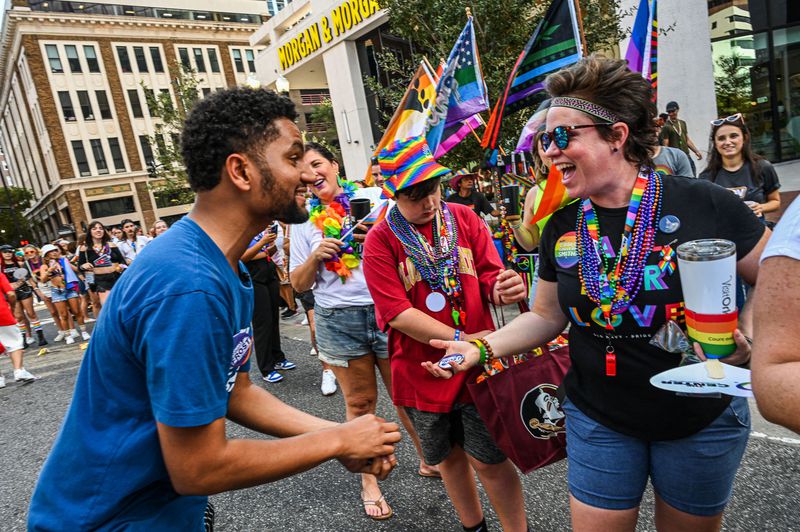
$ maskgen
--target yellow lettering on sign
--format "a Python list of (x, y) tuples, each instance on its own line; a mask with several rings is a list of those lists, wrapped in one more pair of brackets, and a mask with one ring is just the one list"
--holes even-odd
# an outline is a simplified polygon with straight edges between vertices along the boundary
[(342, 6), (334, 8), (331, 14), (333, 21), (334, 33), (336, 37), (342, 34), (345, 30), (342, 19)]
[(341, 6), (342, 19), (344, 23), (345, 30), (350, 30), (353, 25), (353, 19), (352, 14), (350, 10), (350, 4), (346, 2)]
[(279, 60), (281, 69), (284, 70), (290, 65), (287, 62), (285, 50), (285, 46), (283, 46), (278, 49)]
[(321, 20), (321, 24), (322, 38), (325, 43), (330, 43), (333, 38), (331, 32), (330, 23), (327, 17), (323, 17)]
[(381, 9), (381, 8), (378, 1), (376, 0), (369, 0), (369, 4), (370, 16)]
[(314, 23), (308, 30), (310, 44), (312, 47), (312, 51), (318, 50), (321, 46), (319, 28), (318, 23)]
[(349, 9), (351, 13), (353, 21), (351, 24), (356, 25), (362, 22), (362, 18), (359, 12), (359, 0), (349, 0), (348, 5), (349, 5)]

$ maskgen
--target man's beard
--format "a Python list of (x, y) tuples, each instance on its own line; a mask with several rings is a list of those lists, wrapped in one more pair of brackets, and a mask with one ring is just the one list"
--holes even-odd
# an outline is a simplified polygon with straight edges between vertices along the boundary
[(308, 220), (309, 215), (305, 208), (298, 206), (295, 197), (295, 190), (285, 194), (278, 190), (275, 180), (267, 164), (260, 164), (259, 170), (262, 176), (261, 187), (265, 198), (270, 198), (272, 202), (270, 218), (288, 224), (296, 224), (303, 223)]

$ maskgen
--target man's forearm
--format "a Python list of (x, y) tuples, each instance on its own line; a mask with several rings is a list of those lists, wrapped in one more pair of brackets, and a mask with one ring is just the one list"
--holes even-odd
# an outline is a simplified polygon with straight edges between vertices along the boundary
[(229, 400), (227, 418), (236, 423), (255, 431), (278, 437), (290, 437), (335, 426), (337, 423), (318, 418), (287, 405), (265, 390), (251, 383), (247, 375), (240, 375)]
[(566, 317), (561, 320), (548, 319), (533, 312), (527, 312), (520, 315), (501, 329), (490, 334), (485, 337), (491, 346), (496, 358), (527, 352), (553, 339), (564, 330), (567, 322)]
[(313, 286), (316, 279), (316, 274), (319, 263), (312, 254), (307, 260), (295, 269), (290, 272), (290, 282), (295, 291), (302, 292), (309, 290)]
[(441, 322), (419, 310), (414, 308), (409, 308), (399, 314), (388, 323), (392, 328), (409, 336), (417, 341), (427, 345), (431, 339), (444, 339), (448, 340), (453, 339), (455, 333), (455, 329)]

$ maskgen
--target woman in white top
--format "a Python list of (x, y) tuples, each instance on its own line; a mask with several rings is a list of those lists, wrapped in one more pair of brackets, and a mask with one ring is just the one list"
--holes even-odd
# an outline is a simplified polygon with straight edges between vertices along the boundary
[[(307, 143), (305, 160), (317, 178), (311, 189), (315, 197), (309, 202), (311, 218), (306, 223), (294, 226), (290, 245), (290, 282), (298, 293), (314, 288), (316, 331), (319, 359), (331, 366), (345, 396), (347, 419), (376, 412), (377, 392), (376, 365), (388, 391), (391, 387), (387, 335), (377, 326), (373, 304), (361, 267), (359, 242), (345, 235), (351, 227), (349, 202), (355, 195), (364, 196), (367, 189), (357, 189), (350, 183), (339, 179), (339, 165), (328, 149), (315, 143)], [(362, 498), (366, 514), (373, 519), (382, 520), (392, 516), (392, 510), (384, 499), (374, 476), (365, 474), (362, 477)]]

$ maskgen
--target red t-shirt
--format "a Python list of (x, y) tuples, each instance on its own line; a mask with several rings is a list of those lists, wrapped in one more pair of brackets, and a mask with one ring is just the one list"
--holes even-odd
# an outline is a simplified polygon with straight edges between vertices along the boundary
[(6, 299), (8, 293), (14, 291), (6, 276), (0, 274), (0, 291), (2, 291), (2, 295), (0, 295), (0, 326), (16, 325), (17, 321), (14, 317), (9, 304)]
[[(453, 327), (450, 304), (438, 312), (431, 312), (426, 305), (426, 298), (431, 292), (428, 283), (421, 278), (385, 219), (369, 231), (365, 244), (363, 258), (363, 269), (369, 289), (374, 301), (378, 325), (384, 330), (388, 330), (392, 377), (392, 398), (395, 405), (411, 407), (424, 411), (445, 413), (451, 411), (454, 404), (466, 404), (472, 401), (465, 384), (476, 377), (480, 370), (458, 374), (447, 380), (434, 377), (419, 364), (424, 361), (437, 361), (444, 355), (444, 351), (435, 349), (391, 328), (388, 323), (403, 311), (413, 307)], [(489, 296), (499, 273), (504, 269), (486, 226), (470, 208), (456, 204), (447, 204), (458, 226), (459, 269), (467, 318), (466, 325), (460, 327), (466, 334), (495, 329), (489, 306)], [(416, 227), (431, 243), (432, 223)]]

